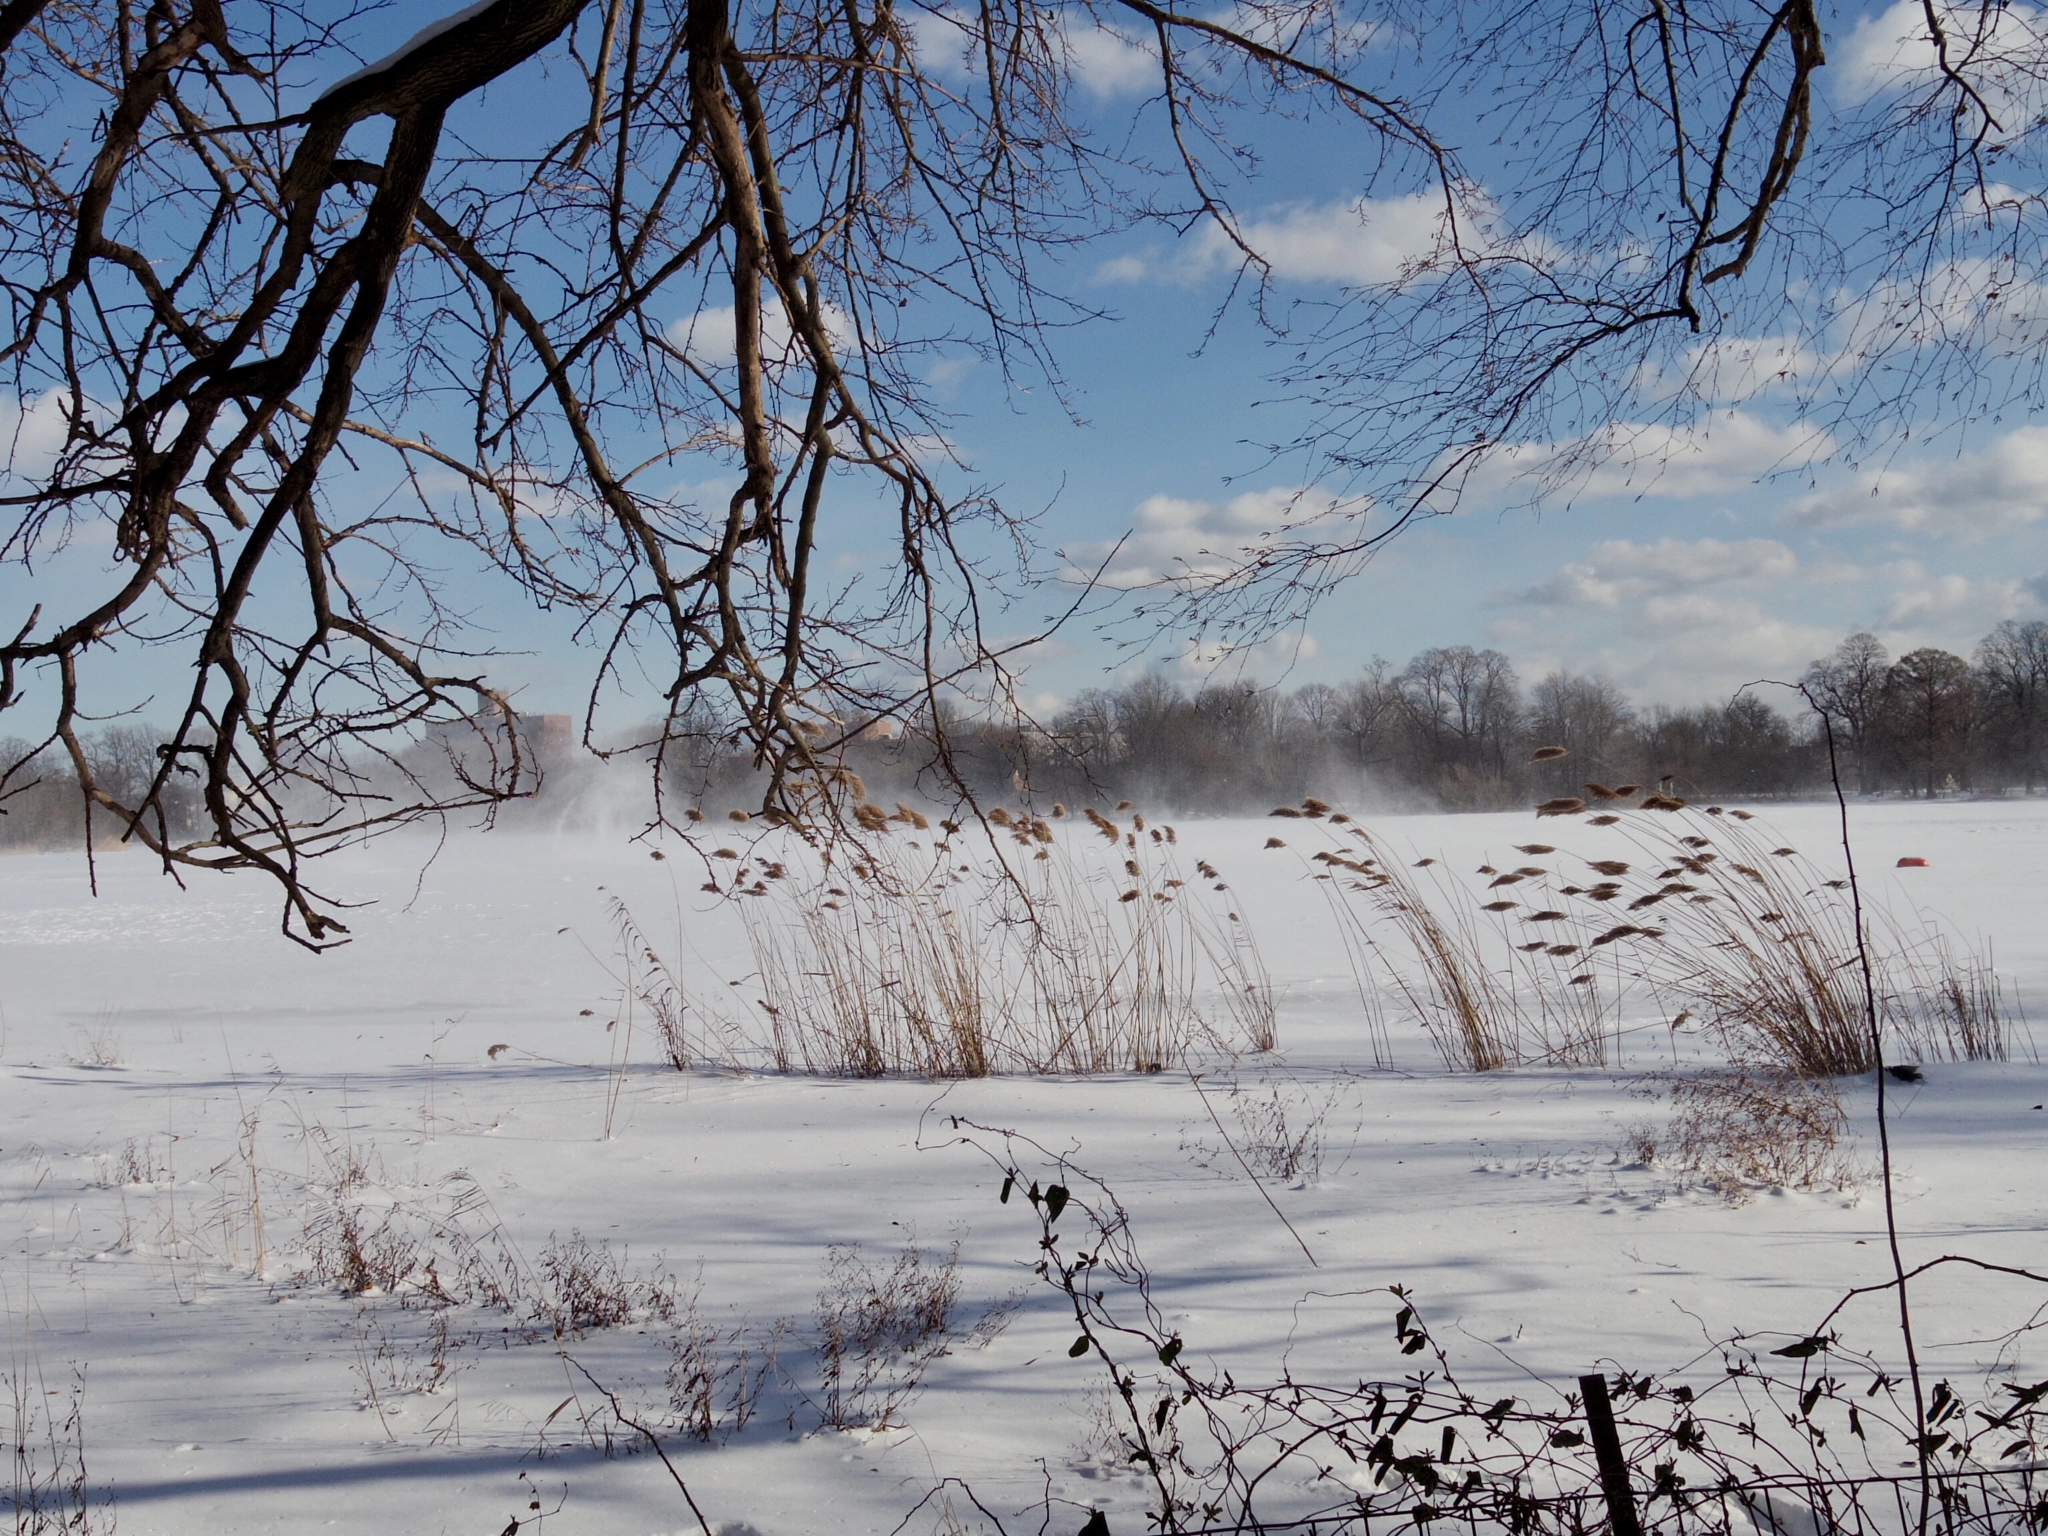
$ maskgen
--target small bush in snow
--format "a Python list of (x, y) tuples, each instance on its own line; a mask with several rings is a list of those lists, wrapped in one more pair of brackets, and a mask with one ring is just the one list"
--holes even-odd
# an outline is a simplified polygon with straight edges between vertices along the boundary
[(1664, 1128), (1643, 1124), (1630, 1128), (1626, 1148), (1636, 1161), (1691, 1175), (1730, 1204), (1744, 1204), (1758, 1188), (1845, 1188), (1856, 1180), (1856, 1170), (1847, 1146), (1847, 1120), (1838, 1096), (1829, 1082), (1788, 1073), (1735, 1069), (1667, 1079), (1653, 1094), (1668, 1090), (1671, 1112)]

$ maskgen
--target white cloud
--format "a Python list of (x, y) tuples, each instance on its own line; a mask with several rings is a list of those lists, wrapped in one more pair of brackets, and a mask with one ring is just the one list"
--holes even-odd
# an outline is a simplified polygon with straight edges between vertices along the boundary
[[(1941, 261), (1908, 280), (1887, 281), (1845, 304), (1836, 347), (1828, 366), (1839, 373), (1867, 370), (1889, 357), (1958, 347), (1974, 349), (1991, 358), (2034, 358), (2048, 341), (2048, 290), (2023, 263), (2004, 253), (1994, 256)], [(1965, 204), (1957, 210), (1959, 217), (1972, 213)]]
[(702, 366), (709, 367), (731, 366), (736, 356), (736, 324), (734, 306), (726, 305), (708, 307), (669, 325), (664, 333), (666, 340)]
[(921, 70), (944, 82), (962, 82), (978, 74), (980, 61), (974, 45), (973, 23), (966, 14), (951, 7), (911, 4), (896, 11), (896, 18), (909, 34), (910, 45)]
[(1937, 63), (1927, 32), (1922, 0), (1897, 0), (1891, 7), (1862, 19), (1832, 49), (1833, 82), (1847, 100), (1863, 100), (1876, 93), (1924, 76)]
[(1338, 503), (1321, 492), (1276, 487), (1214, 502), (1155, 495), (1135, 509), (1131, 530), (1119, 549), (1114, 538), (1070, 545), (1060, 552), (1067, 563), (1066, 580), (1089, 580), (1106, 559), (1111, 561), (1101, 578), (1102, 585), (1126, 591), (1166, 580), (1223, 575), (1274, 544), (1277, 535), (1329, 514)]
[(1828, 455), (1834, 447), (1828, 435), (1807, 425), (1775, 425), (1747, 411), (1717, 412), (1690, 427), (1616, 424), (1603, 430), (1599, 456), (1577, 492), (1585, 498), (1626, 495), (1680, 498), (1723, 493), (1752, 486), (1770, 473)]
[[(69, 397), (54, 388), (32, 397), (0, 396), (0, 492), (20, 496), (46, 487), (69, 437)], [(68, 545), (111, 546), (114, 540), (114, 522), (97, 500), (90, 500), (59, 511), (37, 529), (37, 537), (29, 547), (10, 546), (9, 554), (46, 554)], [(96, 472), (113, 472), (119, 453), (101, 450), (70, 466), (72, 480), (91, 479)], [(119, 409), (89, 396), (84, 401), (85, 418), (103, 425), (119, 415)], [(0, 538), (16, 526), (12, 521), (0, 527)]]
[(1493, 625), (1490, 632), (1531, 676), (1559, 667), (1609, 675), (1639, 697), (1674, 703), (1724, 700), (1733, 689), (1760, 676), (1794, 677), (1839, 639), (1837, 628), (1787, 616), (1789, 594), (1807, 583), (1798, 558), (1778, 540), (1664, 540), (1651, 544), (1622, 540), (1595, 544), (1584, 557), (1527, 588), (1495, 598), (1516, 608), (1544, 610), (1540, 625), (1511, 612)]
[(1490, 456), (1465, 483), (1465, 493), (1500, 491), (1517, 482), (1536, 482), (1578, 501), (1619, 496), (1681, 498), (1724, 493), (1752, 486), (1772, 473), (1825, 457), (1835, 446), (1827, 434), (1804, 424), (1776, 425), (1745, 411), (1717, 411), (1686, 428), (1660, 424), (1614, 423), (1585, 438), (1563, 442), (1513, 445)]
[(1207, 219), (1169, 258), (1126, 254), (1109, 259), (1095, 270), (1099, 281), (1136, 281), (1153, 275), (1190, 283), (1245, 265), (1247, 248), (1280, 282), (1380, 287), (1428, 283), (1444, 276), (1457, 261), (1555, 260), (1559, 251), (1542, 237), (1511, 237), (1505, 232), (1499, 208), (1483, 188), (1468, 184), (1457, 187), (1448, 199), (1441, 187), (1387, 197), (1358, 196), (1334, 201), (1282, 204), (1235, 219), (1236, 238), (1214, 219)]
[[(1365, 285), (1392, 284), (1425, 271), (1449, 249), (1450, 223), (1442, 194), (1419, 193), (1383, 199), (1361, 197), (1337, 203), (1294, 205), (1245, 222), (1239, 228), (1247, 244), (1271, 265), (1273, 275), (1287, 280)], [(1244, 257), (1221, 228), (1209, 222), (1197, 236), (1191, 264), (1201, 270), (1237, 265)]]
[(30, 398), (25, 404), (19, 396), (0, 397), (0, 464), (8, 474), (33, 478), (47, 474), (66, 439), (68, 425), (63, 394), (53, 389)]
[(1161, 76), (1158, 54), (1151, 48), (1097, 22), (1087, 26), (1070, 26), (1065, 34), (1069, 54), (1081, 85), (1092, 95), (1106, 99), (1129, 97), (1157, 88)]
[(1746, 681), (1762, 678), (1792, 679), (1852, 630), (1873, 629), (1894, 655), (1930, 644), (1968, 655), (1985, 632), (2004, 619), (2048, 615), (2048, 572), (2032, 577), (1934, 572), (1912, 558), (1861, 565), (1827, 555), (1805, 560), (1777, 539), (1605, 541), (1531, 586), (1493, 595), (1500, 614), (1488, 632), (1528, 676), (1558, 667), (1609, 674), (1639, 698), (1673, 703), (1717, 701)]
[(1796, 679), (1814, 657), (1824, 654), (1842, 637), (1840, 629), (1789, 619), (1752, 599), (1693, 594), (1684, 599), (1647, 604), (1631, 623), (1590, 633), (1526, 634), (1512, 619), (1491, 626), (1490, 639), (1510, 652), (1525, 678), (1560, 669), (1610, 677), (1638, 699), (1676, 705), (1724, 702), (1738, 686), (1763, 678)]
[(2043, 606), (2037, 588), (2045, 578), (2037, 577), (2030, 581), (2013, 578), (1972, 579), (1952, 572), (1900, 587), (1892, 593), (1881, 624), (1888, 630), (1938, 631), (1958, 644), (1967, 644), (1999, 622), (2038, 611)]
[(2035, 359), (2048, 345), (2048, 288), (2016, 250), (2035, 248), (2048, 229), (2048, 198), (1995, 185), (1968, 188), (1949, 210), (1957, 241), (1989, 253), (1936, 260), (1906, 278), (1887, 279), (1861, 292), (1840, 291), (1828, 302), (1833, 316), (1824, 334), (1812, 335), (1729, 336), (1704, 340), (1672, 359), (1647, 365), (1632, 382), (1640, 398), (1674, 398), (1685, 392), (1724, 407), (1741, 407), (1775, 392), (1814, 391), (1834, 379), (1846, 384), (1875, 368), (1912, 366), (1898, 360), (1965, 350), (1987, 359)]
[(1153, 264), (1144, 257), (1137, 255), (1122, 255), (1104, 261), (1096, 270), (1095, 276), (1098, 281), (1113, 283), (1126, 283), (1142, 281), (1152, 274)]
[(1984, 449), (1945, 461), (1901, 465), (1860, 477), (1847, 486), (1810, 495), (1796, 503), (1786, 518), (1790, 524), (1809, 527), (1881, 526), (1914, 533), (1985, 536), (2037, 523), (2048, 510), (2048, 426), (2019, 427)]
[[(1224, 10), (1210, 13), (1212, 21), (1267, 47), (1299, 53), (1305, 52), (1304, 39), (1310, 37), (1328, 48), (1335, 59), (1355, 58), (1373, 45), (1383, 31), (1382, 25), (1351, 8), (1329, 5), (1326, 0), (1236, 0)], [(1391, 34), (1395, 29), (1388, 23), (1384, 29)]]
[[(703, 368), (715, 369), (733, 366), (736, 359), (736, 327), (734, 306), (709, 306), (670, 324), (664, 334), (669, 343), (685, 353)], [(796, 361), (793, 338), (787, 317), (778, 301), (764, 305), (761, 327), (761, 344), (765, 362), (771, 366)], [(828, 302), (822, 307), (826, 333), (835, 347), (843, 349), (854, 333), (850, 315)]]
[(1320, 645), (1312, 634), (1290, 631), (1247, 646), (1231, 646), (1208, 640), (1189, 640), (1179, 652), (1158, 665), (1157, 670), (1176, 680), (1197, 686), (1213, 681), (1231, 682), (1245, 680), (1268, 683), (1284, 678), (1297, 664), (1314, 660), (1320, 653)]
[[(1953, 4), (1938, 0), (1933, 5), (1948, 39), (1948, 57), (1983, 97), (2009, 137), (2026, 131), (2038, 116), (2043, 94), (2037, 70), (2040, 11), (2022, 4)], [(1939, 63), (1930, 32), (1925, 0), (1896, 0), (1888, 8), (1859, 22), (1840, 43), (1830, 46), (1831, 82), (1844, 101), (1863, 102), (1877, 95), (1928, 89), (1940, 82)]]
[(1701, 588), (1739, 583), (1777, 583), (1797, 572), (1798, 558), (1783, 543), (1765, 538), (1728, 542), (1712, 539), (1684, 540), (1666, 538), (1652, 545), (1623, 540), (1594, 544), (1583, 560), (1567, 565), (1539, 583), (1503, 597), (1505, 601), (1536, 606), (1617, 610), (1625, 606), (1661, 604), (1662, 622), (1682, 620), (1692, 611), (1681, 598)]
[(1770, 391), (1799, 384), (1828, 370), (1832, 359), (1795, 335), (1715, 337), (1692, 346), (1676, 361), (1641, 375), (1637, 387), (1643, 395), (1656, 398), (1688, 388), (1704, 399), (1726, 405), (1750, 401)]
[[(1072, 7), (1055, 17), (1076, 83), (1090, 95), (1103, 99), (1125, 98), (1155, 88), (1160, 76), (1158, 56), (1148, 42), (1109, 27), (1082, 9)], [(981, 78), (985, 68), (978, 16), (953, 5), (910, 5), (897, 11), (922, 71), (951, 86)]]

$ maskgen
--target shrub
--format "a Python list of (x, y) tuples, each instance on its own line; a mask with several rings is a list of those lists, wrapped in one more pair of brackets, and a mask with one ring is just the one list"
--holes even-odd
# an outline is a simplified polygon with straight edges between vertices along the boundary
[(991, 1341), (1006, 1324), (1015, 1299), (992, 1306), (964, 1334), (956, 1330), (954, 1315), (960, 1292), (957, 1243), (940, 1259), (908, 1244), (887, 1267), (870, 1264), (850, 1245), (831, 1248), (817, 1308), (820, 1418), (826, 1428), (887, 1427), (918, 1388), (927, 1370), (956, 1340), (979, 1346)]
[(1737, 1069), (1666, 1079), (1646, 1092), (1670, 1100), (1669, 1120), (1662, 1129), (1643, 1124), (1631, 1129), (1627, 1146), (1637, 1161), (1693, 1175), (1730, 1205), (1744, 1204), (1758, 1188), (1845, 1188), (1857, 1178), (1847, 1146), (1847, 1119), (1831, 1083), (1780, 1072)]

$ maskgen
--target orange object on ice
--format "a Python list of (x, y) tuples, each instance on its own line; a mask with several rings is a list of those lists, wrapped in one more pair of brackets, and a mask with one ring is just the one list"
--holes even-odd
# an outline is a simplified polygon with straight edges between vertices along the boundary
[(1922, 868), (1929, 867), (1929, 860), (1924, 857), (1911, 856), (1899, 858), (1896, 867), (1901, 868)]

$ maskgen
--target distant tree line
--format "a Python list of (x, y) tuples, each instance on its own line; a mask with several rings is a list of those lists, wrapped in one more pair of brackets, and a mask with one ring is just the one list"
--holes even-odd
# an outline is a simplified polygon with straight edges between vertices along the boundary
[[(1586, 781), (1666, 789), (1688, 798), (1765, 799), (1815, 794), (1828, 787), (1827, 733), (1820, 716), (1787, 690), (1749, 689), (1720, 704), (1686, 708), (1635, 704), (1609, 679), (1556, 671), (1525, 688), (1501, 651), (1458, 646), (1426, 649), (1398, 670), (1377, 658), (1349, 682), (1277, 690), (1237, 681), (1186, 689), (1156, 674), (1080, 695), (1042, 723), (993, 722), (956, 716), (853, 729), (833, 720), (834, 734), (852, 736), (837, 752), (869, 798), (918, 798), (947, 782), (932, 769), (936, 750), (950, 752), (956, 770), (984, 801), (1127, 799), (1180, 814), (1254, 812), (1314, 794), (1393, 809), (1489, 810), (1580, 792)], [(1872, 634), (1852, 634), (1799, 678), (1831, 726), (1845, 786), (1855, 793), (1918, 795), (2048, 789), (2048, 623), (2006, 621), (1984, 636), (1971, 659), (1926, 647), (1893, 659)], [(665, 745), (664, 792), (719, 813), (759, 795), (754, 767), (726, 723), (700, 703)], [(566, 720), (521, 717), (545, 774), (539, 797), (501, 813), (511, 825), (562, 818), (573, 800), (631, 819), (588, 758), (571, 752)], [(45, 752), (38, 781), (0, 802), (0, 847), (77, 846), (85, 834), (83, 803), (69, 762)], [(125, 723), (84, 739), (93, 775), (118, 798), (156, 773), (159, 734)], [(170, 815), (195, 828), (203, 820), (196, 782), (169, 798)], [(424, 773), (439, 755), (459, 767), (449, 742), (436, 738), (414, 748), (409, 768)], [(95, 836), (110, 842), (124, 829), (101, 812)], [(0, 740), (0, 760), (28, 753), (28, 743)], [(1565, 747), (1566, 757), (1533, 761), (1541, 747)]]
[[(1243, 683), (1214, 683), (1188, 691), (1157, 675), (1082, 694), (1039, 728), (951, 722), (947, 735), (977, 788), (1000, 798), (1026, 786), (1035, 794), (1076, 799), (1101, 792), (1183, 812), (1248, 811), (1333, 791), (1400, 808), (1492, 810), (1579, 791), (1585, 782), (1666, 788), (1689, 798), (1761, 799), (1815, 794), (1828, 785), (1827, 732), (1820, 715), (1788, 690), (1749, 689), (1720, 704), (1686, 708), (1636, 704), (1608, 679), (1557, 671), (1526, 688), (1500, 651), (1456, 646), (1424, 650), (1399, 669), (1377, 658), (1350, 682), (1278, 691)], [(2007, 621), (1983, 638), (1971, 660), (1929, 647), (1892, 659), (1873, 635), (1853, 634), (1799, 677), (1831, 726), (1845, 785), (1851, 792), (1920, 794), (2048, 788), (2048, 623)], [(1532, 762), (1536, 749), (1567, 748), (1564, 758)], [(894, 749), (906, 761), (923, 745), (911, 738)]]
[[(0, 805), (0, 848), (78, 847), (86, 840), (86, 807), (73, 766), (61, 750), (0, 736), (0, 769), (21, 761), (30, 771), (18, 776)], [(139, 724), (116, 724), (80, 738), (91, 776), (108, 794), (137, 805), (158, 773), (160, 732)], [(204, 817), (198, 783), (193, 775), (175, 775), (163, 804), (175, 835), (187, 835)], [(125, 826), (102, 809), (94, 814), (92, 828), (96, 843), (118, 842)]]

